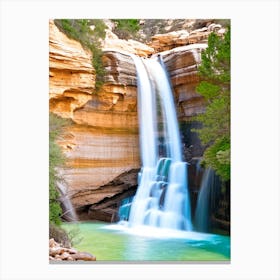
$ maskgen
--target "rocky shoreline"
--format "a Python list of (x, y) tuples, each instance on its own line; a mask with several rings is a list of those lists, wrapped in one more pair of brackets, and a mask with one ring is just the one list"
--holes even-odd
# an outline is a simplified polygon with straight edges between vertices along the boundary
[(53, 238), (49, 240), (49, 261), (59, 261), (57, 262), (64, 261), (96, 261), (96, 257), (93, 255), (87, 252), (81, 252), (75, 249), (76, 248), (71, 248), (63, 247), (61, 243), (56, 242)]

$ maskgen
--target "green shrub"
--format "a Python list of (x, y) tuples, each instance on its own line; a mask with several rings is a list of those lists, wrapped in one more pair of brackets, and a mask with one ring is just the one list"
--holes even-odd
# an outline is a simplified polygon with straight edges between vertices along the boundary
[(207, 165), (212, 167), (220, 177), (226, 181), (230, 179), (230, 139), (226, 136), (222, 138), (219, 138), (210, 146), (205, 150), (204, 154), (204, 158), (205, 158), (207, 162), (206, 163)]
[(138, 19), (113, 19), (113, 22), (115, 22), (116, 26), (113, 31), (121, 39), (136, 39), (137, 37), (137, 32), (138, 32), (140, 28), (139, 21)]
[(57, 171), (57, 168), (63, 166), (64, 162), (65, 162), (65, 158), (61, 149), (56, 142), (57, 139), (62, 132), (64, 127), (69, 124), (69, 120), (61, 118), (50, 112), (49, 119), (49, 221), (54, 224), (59, 225), (61, 222), (60, 216), (62, 215), (62, 209), (60, 205), (59, 199), (59, 193), (56, 186), (57, 182), (61, 179)]
[(105, 30), (107, 27), (103, 20), (101, 19), (93, 19), (89, 20), (89, 25), (94, 25), (94, 27), (93, 34), (95, 38), (100, 39), (98, 38), (104, 39), (106, 35), (106, 31)]

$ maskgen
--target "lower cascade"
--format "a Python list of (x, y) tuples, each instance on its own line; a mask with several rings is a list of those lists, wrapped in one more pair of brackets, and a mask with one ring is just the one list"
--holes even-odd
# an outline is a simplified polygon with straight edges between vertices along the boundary
[(200, 232), (209, 232), (211, 226), (210, 223), (210, 217), (212, 210), (215, 206), (216, 202), (221, 190), (220, 181), (216, 174), (215, 174), (214, 170), (208, 167), (204, 170), (202, 179), (199, 193), (197, 203), (194, 220), (195, 229)]
[(121, 220), (127, 220), (130, 227), (142, 225), (179, 230), (191, 231), (192, 227), (188, 187), (187, 176), (187, 163), (182, 160), (181, 142), (175, 106), (169, 79), (165, 66), (160, 56), (147, 59), (142, 59), (133, 55), (134, 60), (137, 72), (138, 90), (138, 107), (139, 119), (142, 168), (138, 175), (138, 186), (137, 191), (134, 197), (124, 200), (119, 210), (119, 215)]
[(63, 212), (63, 213), (61, 216), (63, 220), (70, 221), (78, 221), (75, 210), (73, 206), (69, 197), (68, 198), (67, 187), (61, 182), (57, 182), (57, 187), (59, 191), (60, 195), (59, 200), (60, 200)]

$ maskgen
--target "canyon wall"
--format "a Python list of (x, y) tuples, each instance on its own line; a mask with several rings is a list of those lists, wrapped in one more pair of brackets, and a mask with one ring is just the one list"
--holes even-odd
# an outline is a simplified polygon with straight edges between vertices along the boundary
[[(89, 207), (105, 199), (121, 195), (129, 186), (125, 185), (105, 188), (100, 186), (108, 184), (120, 175), (140, 167), (138, 136), (138, 129), (135, 68), (130, 56), (113, 51), (104, 52), (103, 61), (106, 70), (105, 83), (98, 93), (94, 93), (95, 87), (95, 72), (92, 66), (90, 53), (82, 47), (80, 43), (70, 39), (58, 30), (54, 23), (50, 20), (50, 70), (49, 87), (50, 111), (62, 117), (71, 119), (73, 124), (68, 127), (58, 142), (67, 157), (66, 167), (60, 171), (74, 207), (83, 215), (87, 212)], [(135, 181), (137, 175), (135, 172)]]
[(194, 116), (203, 112), (205, 107), (205, 105), (203, 97), (197, 93), (195, 89), (199, 82), (198, 67), (201, 61), (201, 51), (206, 48), (207, 44), (193, 44), (188, 46), (180, 47), (175, 48), (169, 51), (161, 52), (162, 57), (170, 76), (171, 81), (173, 86), (175, 102), (176, 102), (178, 116), (180, 120), (190, 120)]
[(207, 36), (214, 30), (218, 30), (222, 34), (223, 30), (220, 26), (214, 25), (189, 33), (185, 31), (173, 32), (154, 36), (148, 46), (132, 40), (121, 40), (109, 31), (103, 45), (103, 62), (106, 72), (102, 88), (95, 94), (95, 72), (91, 63), (91, 54), (82, 47), (80, 43), (70, 39), (58, 30), (54, 23), (50, 20), (50, 76), (49, 80), (50, 102), (50, 111), (66, 118), (70, 118), (72, 122), (58, 142), (63, 149), (67, 158), (66, 166), (61, 172), (71, 200), (78, 214), (80, 219), (96, 219), (110, 222), (117, 220), (117, 210), (121, 199), (134, 194), (137, 186), (137, 176), (140, 166), (138, 135), (137, 93), (136, 70), (133, 61), (128, 53), (132, 53), (145, 57), (149, 57), (160, 51), (170, 76), (174, 91), (174, 97), (181, 128), (185, 160), (191, 163), (189, 170), (189, 176), (193, 183), (190, 188), (193, 193), (197, 193), (199, 186), (198, 180), (195, 176), (197, 159), (202, 155), (203, 149), (196, 134), (191, 133), (191, 128), (197, 125), (190, 121), (192, 117), (204, 111), (205, 105), (203, 98), (196, 93), (195, 88), (199, 82), (198, 69), (200, 63), (202, 49), (206, 48)]
[(81, 107), (90, 99), (95, 88), (95, 70), (92, 65), (90, 52), (82, 48), (81, 44), (74, 40), (70, 39), (57, 28), (52, 20), (49, 23), (49, 101), (50, 111), (55, 113), (65, 118), (72, 118), (74, 110)]

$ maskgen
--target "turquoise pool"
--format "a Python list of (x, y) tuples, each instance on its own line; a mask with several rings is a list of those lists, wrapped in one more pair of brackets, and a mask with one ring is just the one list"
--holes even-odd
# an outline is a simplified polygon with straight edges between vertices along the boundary
[(177, 261), (230, 261), (230, 237), (216, 234), (207, 234), (195, 232), (188, 232), (173, 230), (153, 228), (143, 226), (136, 228), (130, 228), (125, 224), (110, 224), (94, 222), (81, 222), (77, 223), (64, 223), (62, 226), (66, 231), (75, 233), (75, 239), (80, 241), (73, 246), (80, 251), (86, 251), (96, 256), (97, 261), (134, 262), (148, 262), (152, 261), (159, 262), (164, 261), (168, 262)]

